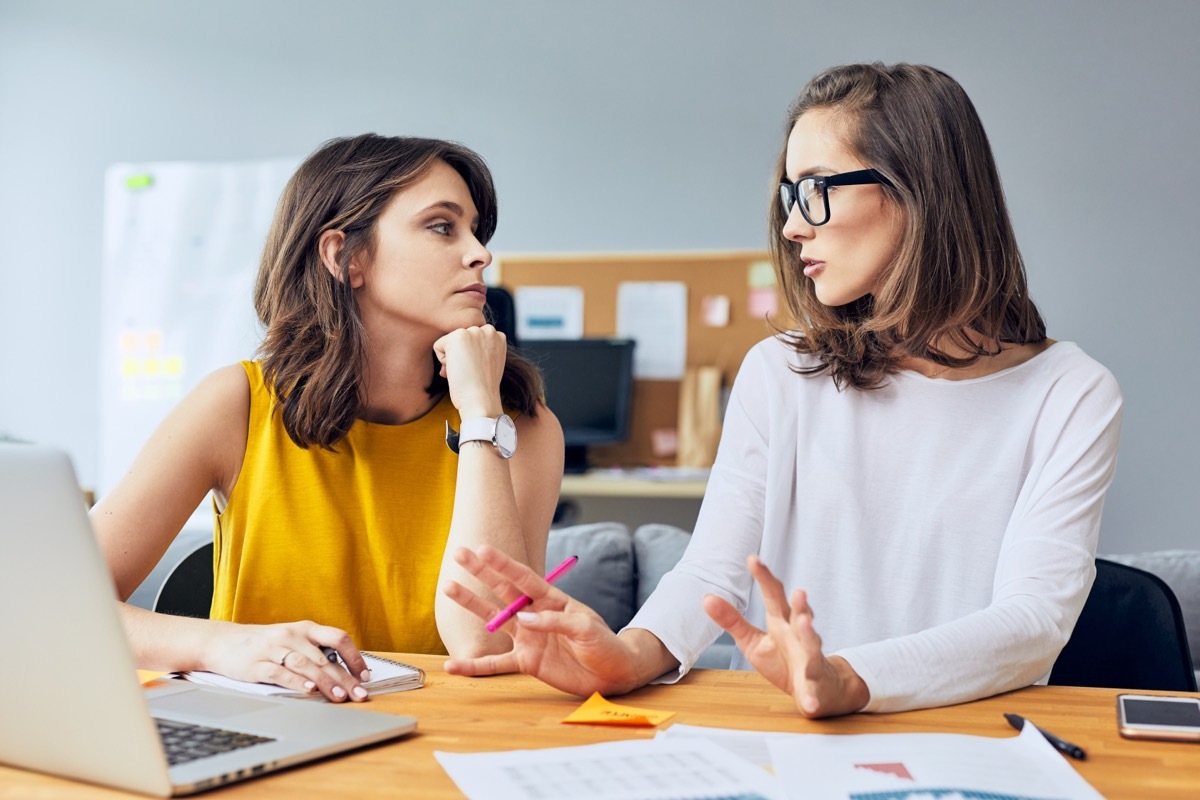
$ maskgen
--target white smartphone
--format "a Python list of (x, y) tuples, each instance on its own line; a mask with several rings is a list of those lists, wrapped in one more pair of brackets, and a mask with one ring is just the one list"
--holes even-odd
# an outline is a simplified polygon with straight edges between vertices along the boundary
[(1200, 698), (1122, 694), (1117, 697), (1119, 731), (1122, 736), (1130, 738), (1161, 739), (1200, 742)]

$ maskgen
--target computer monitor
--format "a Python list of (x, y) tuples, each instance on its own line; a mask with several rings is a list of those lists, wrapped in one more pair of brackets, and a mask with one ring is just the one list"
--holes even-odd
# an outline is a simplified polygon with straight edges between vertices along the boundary
[(633, 382), (633, 358), (635, 342), (627, 339), (585, 338), (570, 340), (522, 340), (518, 350), (541, 369), (546, 387), (546, 404), (558, 418), (563, 428), (566, 450), (564, 470), (568, 472), (585, 472), (588, 466), (587, 450), (588, 446), (621, 443), (628, 438)]

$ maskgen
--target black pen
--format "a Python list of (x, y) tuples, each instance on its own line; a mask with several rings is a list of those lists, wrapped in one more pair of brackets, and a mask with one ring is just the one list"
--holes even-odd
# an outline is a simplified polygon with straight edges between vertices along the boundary
[(319, 646), (322, 652), (330, 663), (337, 664), (339, 663), (339, 657), (337, 652), (334, 648), (326, 646)]
[[(1035, 725), (1037, 729), (1050, 744), (1063, 753), (1078, 760), (1086, 760), (1086, 752), (1079, 746), (1064, 740)], [(1004, 716), (1011, 726), (1020, 731), (1026, 722), (1024, 718), (1015, 714), (1005, 713)]]

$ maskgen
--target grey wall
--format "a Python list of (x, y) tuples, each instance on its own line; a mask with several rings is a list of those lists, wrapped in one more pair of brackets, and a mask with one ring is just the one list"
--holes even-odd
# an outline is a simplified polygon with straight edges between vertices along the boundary
[(765, 2), (454, 2), (428, 3), (211, 0), (191, 3), (0, 0), (0, 433), (65, 446), (88, 483), (97, 462), (97, 341), (103, 169), (118, 161), (217, 160), (304, 155), (328, 137), (370, 130), (458, 138), (485, 154), (497, 173), (503, 212), (493, 250), (507, 252), (763, 248), (763, 220), (785, 106), (811, 74), (830, 64), (859, 60), (920, 60), (957, 76), (974, 99), (992, 136), (1037, 298), (1056, 338), (1076, 341), (1116, 373), (1127, 400), (1119, 473), (1107, 505), (1101, 547), (1108, 552), (1199, 545), (1193, 484), (1200, 475), (1200, 440), (1195, 419), (1198, 320), (1191, 306), (1200, 289), (1194, 242), (1200, 208), (1200, 118), (1195, 89), (1200, 72), (1200, 3), (1088, 0), (983, 3), (772, 0)]

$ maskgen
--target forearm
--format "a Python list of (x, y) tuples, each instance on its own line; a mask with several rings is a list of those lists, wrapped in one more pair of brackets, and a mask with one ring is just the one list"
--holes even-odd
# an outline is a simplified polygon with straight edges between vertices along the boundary
[(1039, 613), (1031, 603), (1003, 603), (914, 634), (848, 648), (838, 653), (870, 687), (870, 700), (864, 711), (889, 712), (941, 706), (978, 699), (1032, 684), (1047, 673), (1066, 638), (1045, 613)]
[[(540, 550), (527, 542), (514, 494), (510, 461), (501, 458), (491, 445), (471, 442), (461, 448), (452, 520), (441, 567), (439, 586), (454, 580), (485, 596), (489, 590), (453, 560), (452, 555), (460, 546), (471, 549), (487, 544), (540, 573), (544, 567), (544, 540)], [(440, 592), (435, 602), (435, 613), (439, 633), (451, 657), (468, 657), (507, 650), (509, 645), (508, 637), (487, 632), (482, 621)]]
[(155, 613), (123, 603), (118, 603), (124, 629), (139, 668), (155, 670), (180, 671), (209, 669), (206, 657), (209, 642), (216, 626), (227, 624), (210, 620), (181, 617)]

